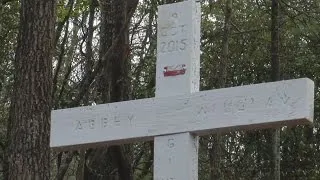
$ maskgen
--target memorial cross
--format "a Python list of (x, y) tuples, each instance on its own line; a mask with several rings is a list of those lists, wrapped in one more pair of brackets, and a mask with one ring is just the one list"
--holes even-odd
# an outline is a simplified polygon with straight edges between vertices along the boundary
[(198, 180), (198, 136), (218, 132), (228, 132), (234, 130), (242, 130), (268, 128), (302, 124), (310, 124), (313, 120), (314, 96), (314, 83), (308, 78), (259, 84), (199, 92), (200, 66), (200, 3), (195, 1), (184, 1), (177, 3), (159, 6), (158, 21), (157, 60), (156, 77), (156, 98), (136, 100), (67, 109), (53, 110), (52, 115), (50, 145), (53, 149), (64, 151), (73, 148), (88, 148), (107, 144), (112, 145), (143, 141), (154, 140), (154, 180)]

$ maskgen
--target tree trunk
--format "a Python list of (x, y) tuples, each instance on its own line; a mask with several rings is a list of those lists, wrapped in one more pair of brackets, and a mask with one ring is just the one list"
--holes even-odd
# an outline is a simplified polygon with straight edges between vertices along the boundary
[[(103, 62), (102, 66), (103, 66), (101, 75), (99, 75), (97, 86), (100, 102), (98, 103), (105, 103), (110, 102), (110, 76), (111, 72), (108, 71), (109, 60), (103, 60), (105, 54), (112, 45), (112, 42), (114, 34), (114, 20), (113, 15), (115, 10), (113, 6), (115, 0), (102, 0), (104, 1), (99, 1), (101, 13), (100, 39), (99, 56), (99, 61)], [(87, 155), (86, 158), (88, 162), (84, 167), (84, 179), (99, 179), (104, 178), (95, 173), (100, 171), (100, 170), (104, 165), (104, 169), (110, 169), (110, 164), (105, 161), (110, 161), (107, 154), (108, 148), (99, 148), (91, 151), (87, 151)], [(113, 174), (108, 174), (108, 177), (103, 177), (109, 180), (113, 179)], [(112, 172), (114, 170), (108, 170), (105, 174)], [(95, 158), (99, 156), (101, 158)], [(112, 50), (111, 54), (114, 52)]]
[(46, 180), (50, 179), (50, 159), (49, 136), (50, 128), (51, 106), (52, 76), (52, 60), (53, 52), (55, 20), (56, 16), (55, 14), (56, 0), (21, 0), (20, 23), (20, 28), (15, 60), (15, 77), (14, 90), (11, 103), (9, 126), (9, 147), (8, 151), (9, 159), (9, 179)]
[[(225, 9), (225, 13), (224, 32), (223, 37), (222, 58), (220, 64), (219, 71), (220, 71), (219, 75), (218, 84), (217, 83), (218, 88), (223, 88), (226, 86), (227, 72), (227, 67), (229, 63), (229, 40), (231, 21), (232, 11), (232, 7), (233, 1), (231, 0), (226, 0)], [(218, 133), (212, 136), (213, 142), (213, 146), (211, 150), (209, 158), (210, 158), (210, 179), (215, 180), (219, 180), (224, 179), (223, 173), (222, 170), (222, 158), (223, 156), (222, 151), (223, 143), (223, 139), (220, 133)]]
[[(128, 26), (129, 22), (127, 18), (130, 18), (127, 13), (128, 11), (128, 2), (125, 0), (115, 0), (113, 5), (115, 14), (112, 15), (113, 21), (114, 34), (114, 39), (119, 35), (119, 42), (116, 42), (116, 48), (114, 52), (112, 57), (108, 61), (108, 65), (105, 70), (109, 72), (108, 82), (109, 87), (109, 98), (103, 99), (104, 102), (108, 100), (111, 102), (116, 102), (126, 100), (128, 100), (129, 90), (129, 83), (128, 79), (129, 69), (129, 56), (128, 58), (129, 50), (129, 33)], [(121, 180), (128, 180), (133, 179), (132, 171), (131, 166), (125, 155), (122, 150), (122, 146), (113, 146), (109, 148), (110, 155), (113, 165), (118, 169), (118, 173)]]
[[(130, 20), (139, 1), (117, 0), (105, 0), (100, 2), (101, 10), (101, 20), (100, 43), (100, 59), (103, 63), (103, 69), (97, 85), (99, 93), (101, 97), (101, 103), (117, 102), (129, 99), (129, 91), (130, 85), (128, 76), (129, 76), (130, 60), (128, 56), (130, 52), (129, 43), (129, 26)], [(112, 146), (107, 149), (98, 149), (94, 151), (93, 157), (103, 157), (99, 159), (91, 158), (90, 160), (92, 165), (100, 170), (104, 164), (105, 166), (107, 161), (111, 160), (112, 164), (111, 169), (116, 169), (121, 180), (129, 180), (133, 179), (133, 175), (132, 168), (127, 156), (123, 151), (123, 146)], [(95, 173), (87, 172), (85, 176), (92, 179), (95, 177)], [(108, 57), (104, 55), (112, 46), (115, 46), (111, 53)], [(112, 173), (110, 176), (115, 177)], [(90, 169), (88, 166), (86, 170)]]
[[(271, 66), (272, 70), (271, 75), (272, 81), (276, 81), (280, 80), (280, 70), (279, 49), (279, 1), (277, 0), (272, 0), (271, 13)], [(273, 129), (271, 130), (270, 130), (272, 146), (271, 172), (271, 176), (270, 179), (276, 180), (280, 180), (280, 129)]]
[(280, 69), (279, 50), (279, 41), (280, 37), (279, 28), (279, 4), (278, 0), (272, 0), (271, 15), (271, 63), (272, 73), (271, 75), (272, 81), (276, 81), (280, 80)]

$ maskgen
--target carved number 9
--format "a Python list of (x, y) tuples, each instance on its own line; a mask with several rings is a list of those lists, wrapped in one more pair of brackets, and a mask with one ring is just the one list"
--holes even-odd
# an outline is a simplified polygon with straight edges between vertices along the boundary
[(175, 144), (174, 143), (174, 139), (168, 139), (168, 146), (169, 148), (173, 148)]
[(95, 127), (95, 120), (92, 120), (92, 119), (88, 121), (89, 123), (89, 127), (90, 129), (94, 129)]

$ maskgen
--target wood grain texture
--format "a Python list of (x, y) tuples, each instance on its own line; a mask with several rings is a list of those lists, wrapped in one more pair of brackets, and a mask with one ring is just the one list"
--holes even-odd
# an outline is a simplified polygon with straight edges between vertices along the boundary
[(198, 92), (190, 95), (183, 95), (171, 97), (153, 98), (98, 105), (94, 106), (57, 110), (52, 112), (52, 118), (50, 144), (52, 148), (63, 147), (68, 147), (76, 145), (83, 146), (90, 144), (120, 143), (129, 142), (136, 140), (149, 140), (155, 136), (187, 132), (191, 132), (195, 134), (205, 134), (214, 131), (230, 131), (238, 129), (266, 128), (300, 124), (307, 124), (313, 121), (314, 95), (314, 83), (309, 79), (304, 78), (300, 79), (275, 82)]

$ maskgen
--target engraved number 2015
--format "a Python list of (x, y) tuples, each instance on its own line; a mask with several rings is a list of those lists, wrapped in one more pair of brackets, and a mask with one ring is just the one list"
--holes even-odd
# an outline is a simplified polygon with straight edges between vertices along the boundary
[(186, 49), (187, 43), (187, 39), (182, 39), (180, 40), (175, 40), (177, 41), (172, 40), (167, 42), (161, 42), (160, 47), (160, 52), (163, 53), (169, 53), (178, 51), (182, 51)]

